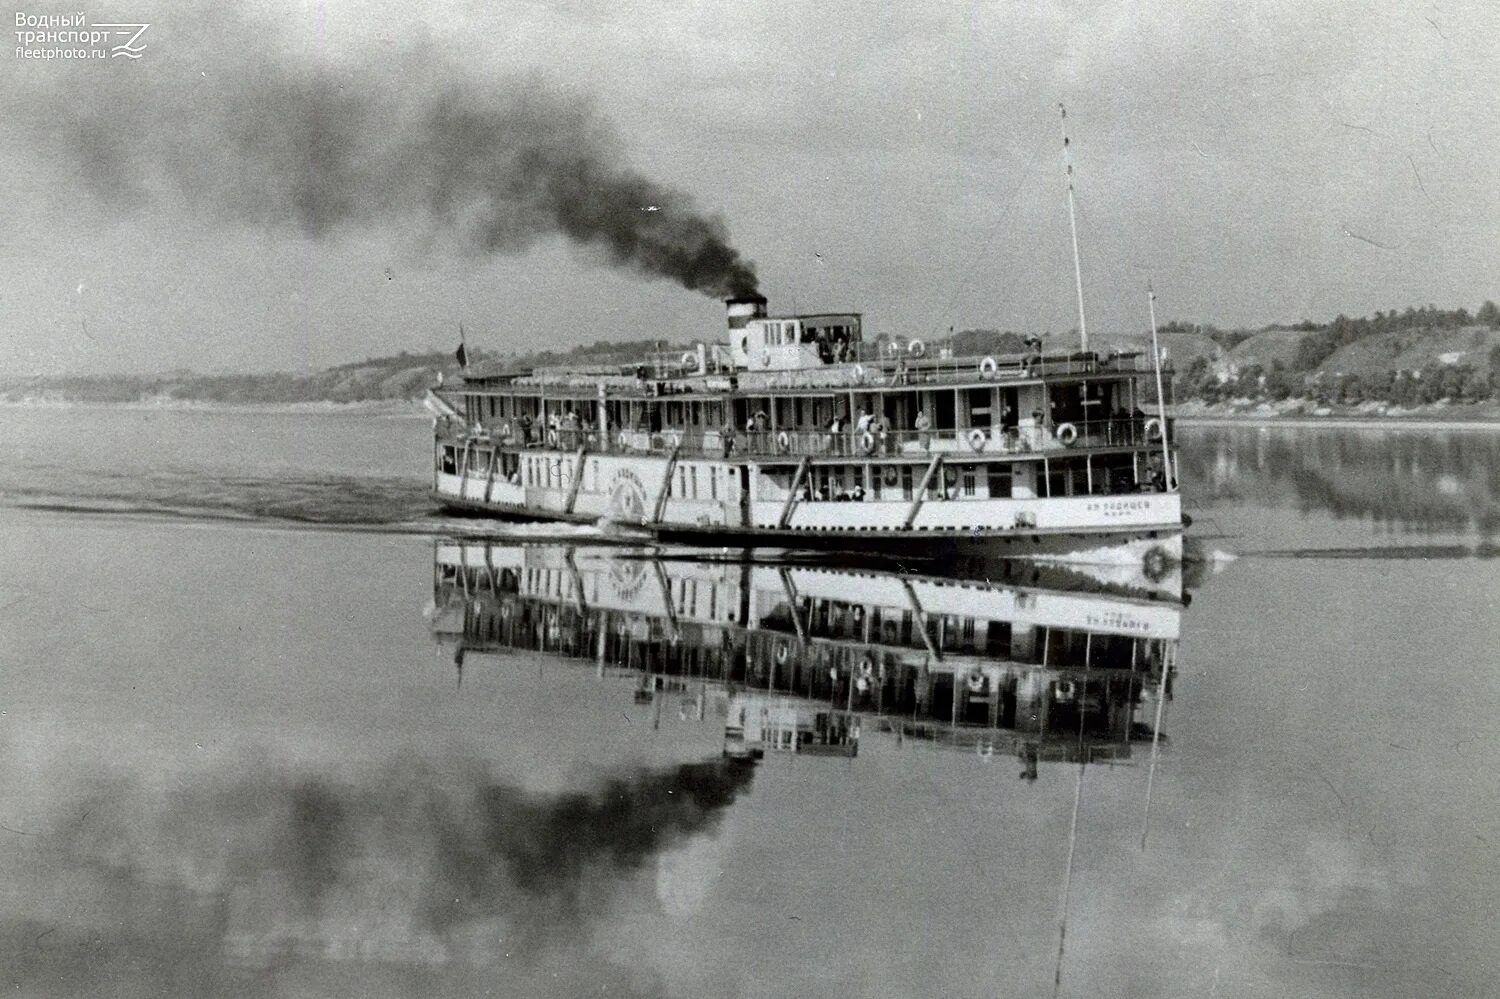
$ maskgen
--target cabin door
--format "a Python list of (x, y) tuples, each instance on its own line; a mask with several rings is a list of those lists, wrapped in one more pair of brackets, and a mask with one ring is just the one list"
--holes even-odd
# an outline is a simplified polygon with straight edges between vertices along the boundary
[(738, 467), (739, 483), (739, 498), (741, 526), (748, 528), (751, 524), (750, 475), (750, 468), (743, 464)]

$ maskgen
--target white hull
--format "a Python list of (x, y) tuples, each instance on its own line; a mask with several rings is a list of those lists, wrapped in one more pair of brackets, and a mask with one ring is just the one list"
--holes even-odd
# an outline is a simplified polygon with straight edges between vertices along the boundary
[(1181, 557), (1181, 502), (1178, 493), (1140, 493), (1041, 498), (1032, 496), (985, 497), (981, 481), (969, 496), (955, 483), (948, 498), (917, 501), (903, 494), (850, 501), (791, 500), (751, 463), (634, 455), (581, 455), (562, 451), (535, 449), (523, 453), (521, 472), (510, 482), (479, 471), (463, 474), (435, 473), (434, 496), (442, 503), (472, 512), (590, 522), (605, 520), (679, 537), (732, 538), (739, 544), (781, 544), (837, 547), (938, 540), (993, 543), (999, 556), (1045, 556), (1074, 561), (1107, 562), (1142, 559), (1149, 550), (1172, 561)]

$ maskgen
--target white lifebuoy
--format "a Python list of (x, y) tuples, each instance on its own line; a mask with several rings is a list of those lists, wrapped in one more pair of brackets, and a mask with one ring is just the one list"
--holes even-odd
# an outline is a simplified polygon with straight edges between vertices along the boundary
[(985, 675), (982, 671), (976, 669), (968, 674), (967, 681), (968, 690), (972, 693), (982, 693), (986, 687), (987, 679)]
[(976, 427), (970, 430), (967, 436), (968, 443), (972, 450), (976, 451), (982, 451), (987, 443), (988, 437), (984, 430)]
[(790, 451), (790, 439), (786, 431), (782, 430), (778, 435), (776, 439), (778, 449), (781, 453), (785, 454)]
[(680, 431), (672, 430), (665, 435), (667, 441), (672, 448), (677, 449), (681, 444), (683, 435)]
[(865, 370), (862, 365), (856, 364), (853, 369), (852, 372), (854, 380), (858, 383), (862, 383), (865, 378)]
[(900, 348), (898, 344), (893, 341), (886, 344), (886, 350), (888, 354), (893, 355), (897, 354)]
[(1063, 423), (1057, 426), (1055, 433), (1056, 438), (1065, 446), (1071, 446), (1076, 440), (1078, 435), (1077, 428), (1071, 423)]
[(695, 366), (697, 359), (695, 354), (691, 352), (684, 352), (680, 359), (682, 364), (685, 368)]
[(919, 358), (925, 354), (925, 345), (921, 339), (914, 339), (908, 345), (908, 352), (911, 356)]
[(785, 664), (789, 655), (789, 644), (785, 641), (781, 641), (777, 643), (776, 652), (776, 659), (779, 664)]
[(1162, 435), (1162, 424), (1159, 418), (1153, 417), (1145, 421), (1144, 428), (1144, 432), (1147, 440), (1154, 441), (1160, 440)]
[(979, 363), (979, 373), (981, 378), (988, 379), (993, 378), (998, 369), (998, 364), (993, 357), (986, 357)]
[(876, 451), (877, 442), (874, 434), (867, 430), (861, 435), (860, 444), (864, 454), (872, 454)]

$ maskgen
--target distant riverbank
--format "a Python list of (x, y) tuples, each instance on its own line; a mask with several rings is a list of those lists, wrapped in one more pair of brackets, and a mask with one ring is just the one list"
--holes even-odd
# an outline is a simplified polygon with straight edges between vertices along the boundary
[(1453, 431), (1500, 432), (1500, 419), (1441, 419), (1426, 417), (1286, 417), (1245, 415), (1220, 417), (1184, 416), (1177, 418), (1179, 426), (1187, 427), (1255, 426), (1305, 428), (1389, 430), (1406, 430), (1426, 428)]
[(35, 399), (0, 399), (0, 408), (84, 410), (168, 411), (172, 412), (197, 411), (220, 413), (246, 412), (251, 413), (269, 413), (392, 416), (412, 416), (424, 412), (421, 401), (400, 399), (341, 402), (328, 401), (290, 402), (226, 402), (190, 399), (146, 399), (130, 401), (76, 401), (52, 398)]
[(1287, 400), (1271, 403), (1246, 400), (1209, 404), (1194, 400), (1172, 408), (1173, 415), (1183, 425), (1248, 425), (1361, 428), (1394, 428), (1424, 426), (1452, 430), (1500, 430), (1500, 407), (1490, 402), (1475, 404), (1438, 403), (1409, 408), (1396, 407), (1381, 403), (1367, 403), (1356, 406), (1326, 406), (1307, 400)]

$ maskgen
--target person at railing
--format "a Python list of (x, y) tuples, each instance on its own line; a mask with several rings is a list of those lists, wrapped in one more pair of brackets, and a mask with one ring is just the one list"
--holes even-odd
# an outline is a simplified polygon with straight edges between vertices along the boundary
[(840, 455), (844, 454), (846, 450), (846, 443), (844, 435), (845, 422), (842, 414), (834, 414), (828, 425), (830, 449), (833, 453)]
[(519, 432), (520, 442), (523, 447), (531, 444), (532, 418), (529, 413), (524, 412), (517, 417), (515, 423)]
[(855, 425), (854, 432), (856, 438), (862, 440), (865, 434), (871, 432), (874, 419), (873, 415), (867, 405), (861, 408), (860, 413)]
[(750, 435), (750, 446), (752, 450), (758, 452), (766, 450), (769, 427), (769, 418), (764, 410), (757, 410), (747, 422), (747, 431)]
[(732, 420), (726, 420), (720, 430), (722, 451), (722, 457), (726, 459), (730, 458), (733, 453), (735, 445), (735, 431)]
[(913, 428), (917, 433), (919, 444), (924, 451), (930, 450), (931, 438), (931, 422), (924, 407), (918, 411), (914, 421)]

